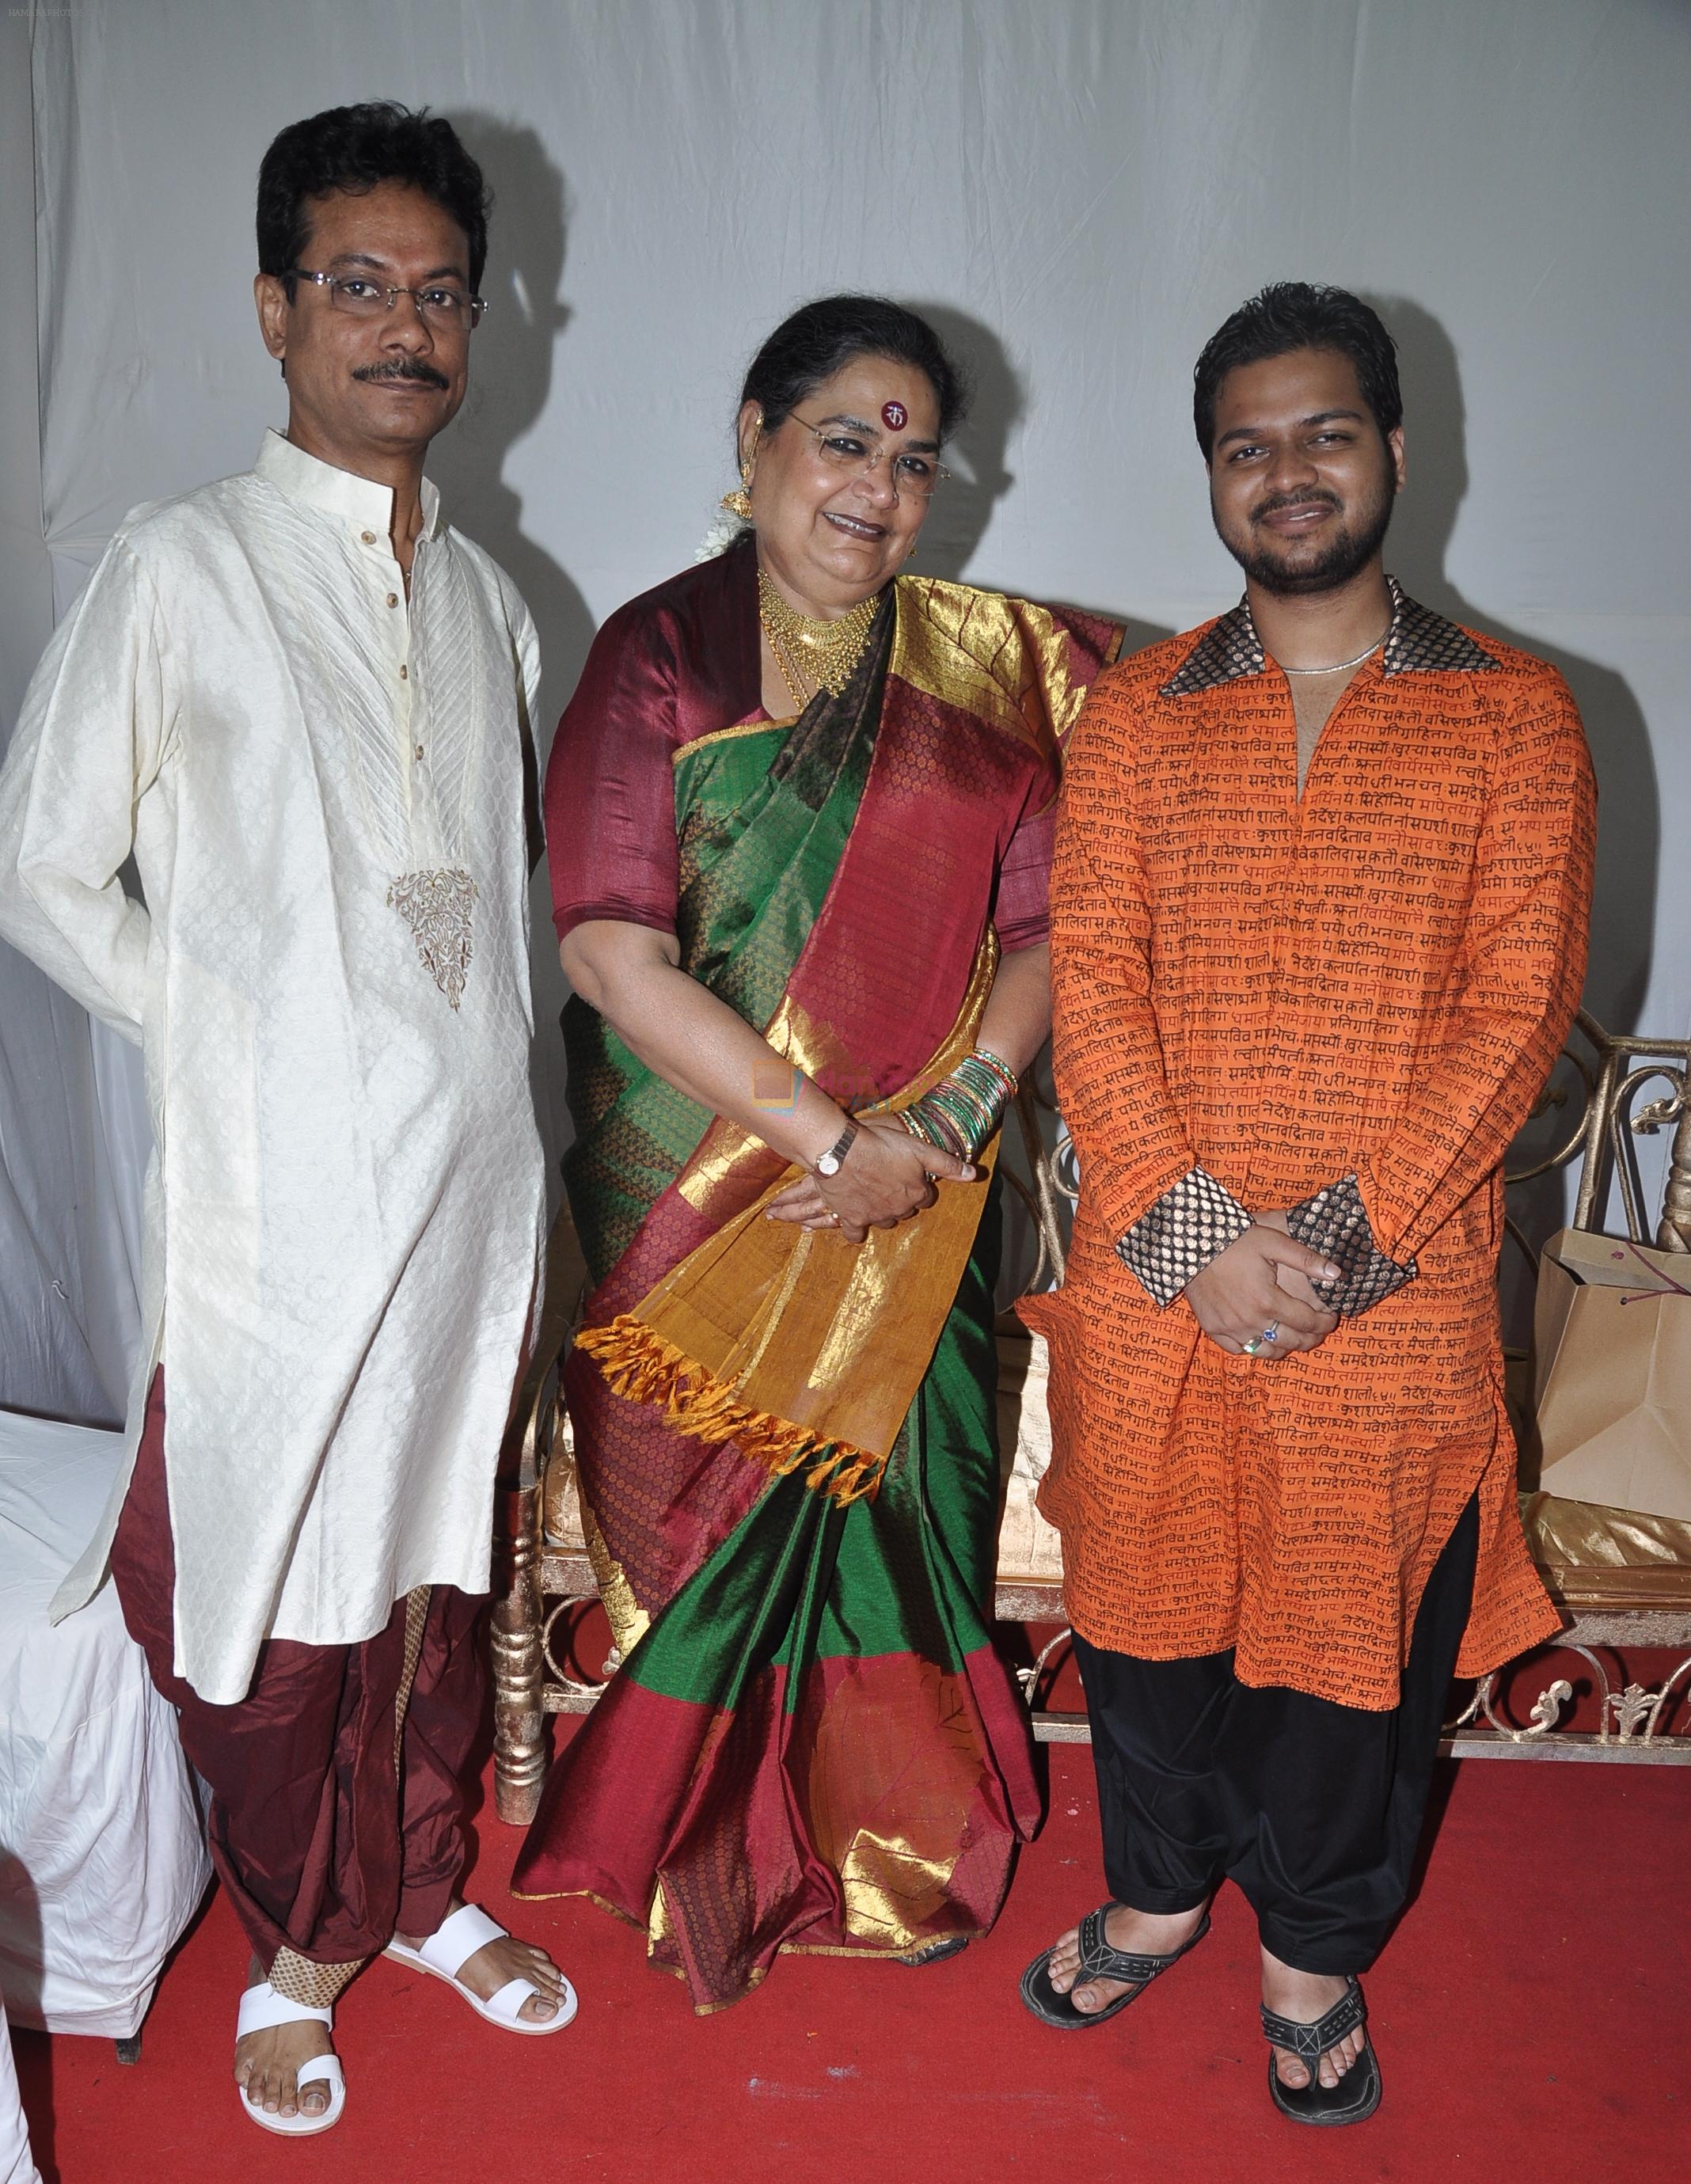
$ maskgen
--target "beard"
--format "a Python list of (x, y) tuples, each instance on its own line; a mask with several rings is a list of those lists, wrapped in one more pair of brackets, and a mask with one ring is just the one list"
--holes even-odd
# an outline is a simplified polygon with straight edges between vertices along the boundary
[[(1324, 493), (1271, 498), (1252, 511), (1245, 537), (1231, 536), (1211, 507), (1219, 538), (1250, 580), (1270, 596), (1309, 596), (1341, 588), (1359, 575), (1377, 554), (1389, 528), (1395, 499), (1390, 471), (1387, 471), (1374, 495), (1351, 512), (1333, 495)], [(1311, 499), (1341, 510), (1341, 521), (1314, 554), (1299, 560), (1300, 542), (1291, 542), (1289, 549), (1270, 543), (1271, 534), (1259, 534), (1256, 527), (1264, 517), (1285, 506), (1308, 504)]]

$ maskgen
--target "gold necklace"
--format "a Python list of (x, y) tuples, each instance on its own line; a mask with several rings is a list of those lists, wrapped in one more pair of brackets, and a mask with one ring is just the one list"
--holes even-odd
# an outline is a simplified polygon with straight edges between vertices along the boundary
[(880, 604), (880, 593), (873, 594), (840, 617), (831, 621), (812, 618), (799, 612), (784, 599), (760, 566), (758, 573), (759, 616), (773, 656), (796, 706), (801, 710), (807, 701), (801, 685), (804, 680), (836, 697), (846, 688), (863, 653)]

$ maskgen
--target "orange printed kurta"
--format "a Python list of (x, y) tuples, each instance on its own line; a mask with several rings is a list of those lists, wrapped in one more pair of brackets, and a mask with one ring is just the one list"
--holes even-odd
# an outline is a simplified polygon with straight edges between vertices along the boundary
[[(1415, 1613), (1431, 1568), (1471, 1496), (1480, 1498), (1480, 1563), (1459, 1672), (1482, 1674), (1559, 1627), (1518, 1524), (1495, 1286), (1504, 1150), (1530, 1110), (1570, 1024), (1582, 986), (1594, 834), (1594, 789), (1578, 711), (1555, 670), (1398, 597), (1391, 638), (1354, 677), (1326, 724), (1299, 797), (1291, 687), (1258, 644), (1246, 607), (1102, 674), (1071, 738), (1052, 900), (1057, 1090), (1077, 1149), (1082, 1187), (1066, 1284), (1022, 1309), (1051, 1342), (1053, 1457), (1040, 1502), (1063, 1535), (1071, 1622), (1093, 1644), (1154, 1660), (1235, 1650), (1238, 1677), (1376, 1710), (1393, 1707)], [(1203, 1191), (1257, 1211), (1287, 1209), (1349, 1178), (1394, 1290), (1342, 1323), (1320, 1347), (1273, 1362), (1231, 1356), (1203, 1337), (1183, 1295), (1160, 1306), (1122, 1256)]]

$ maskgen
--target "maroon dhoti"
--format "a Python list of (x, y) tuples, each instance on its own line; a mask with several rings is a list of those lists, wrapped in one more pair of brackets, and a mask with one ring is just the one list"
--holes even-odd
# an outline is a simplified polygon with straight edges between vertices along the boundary
[(184, 1752), (210, 1788), (209, 1847), (217, 1873), (271, 1983), (299, 2001), (325, 2003), (397, 1932), (428, 1936), (440, 1925), (465, 1862), (462, 1780), (480, 1726), (483, 1684), (474, 1630), (480, 1602), (447, 1585), (422, 1590), (399, 1601), (384, 1630), (359, 1645), (320, 1646), (272, 1638), (261, 1647), (248, 1696), (235, 1705), (209, 1705), (174, 1672), (174, 1558), (164, 1462), (165, 1401), (162, 1373), (153, 1380), (135, 1471), (112, 1548), (111, 1568), (128, 1630), (144, 1650), (155, 1685), (178, 1708)]

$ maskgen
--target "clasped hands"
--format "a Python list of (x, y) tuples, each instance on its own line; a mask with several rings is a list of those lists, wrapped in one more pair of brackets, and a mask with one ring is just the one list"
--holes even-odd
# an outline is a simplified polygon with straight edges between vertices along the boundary
[[(1253, 1223), (1187, 1282), (1184, 1294), (1206, 1336), (1231, 1354), (1253, 1354), (1270, 1362), (1318, 1346), (1337, 1326), (1338, 1317), (1318, 1302), (1312, 1282), (1338, 1279), (1342, 1270), (1322, 1255), (1290, 1239), (1285, 1212), (1254, 1215)], [(1272, 1341), (1263, 1340), (1270, 1328), (1278, 1331)], [(1253, 1352), (1245, 1349), (1250, 1341), (1258, 1346)]]
[(870, 1228), (891, 1228), (936, 1201), (936, 1180), (974, 1181), (979, 1170), (950, 1154), (916, 1139), (893, 1115), (857, 1116), (858, 1133), (834, 1177), (808, 1174), (784, 1188), (769, 1204), (765, 1217), (812, 1230), (835, 1229), (851, 1244), (862, 1244)]

